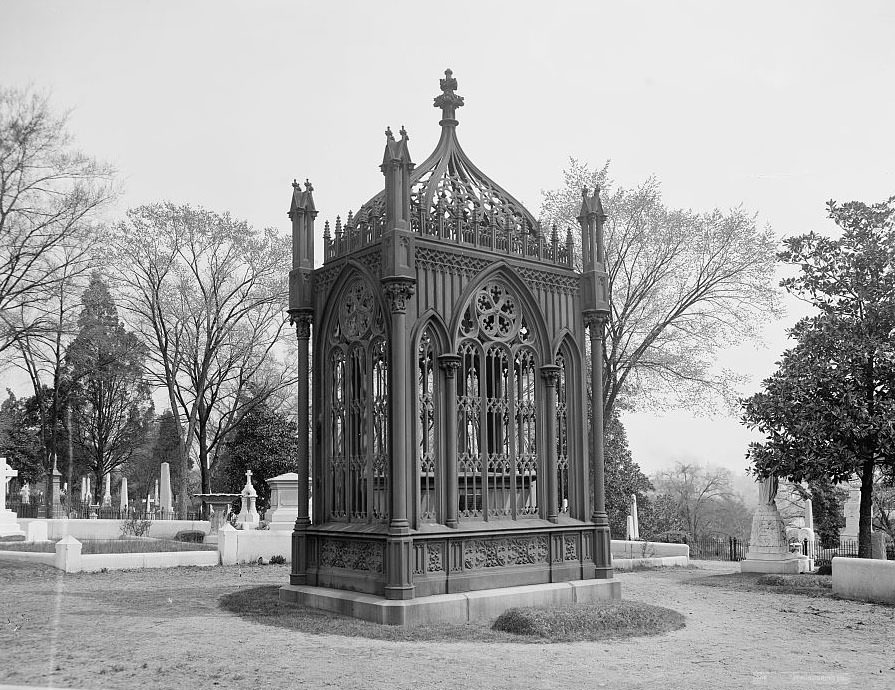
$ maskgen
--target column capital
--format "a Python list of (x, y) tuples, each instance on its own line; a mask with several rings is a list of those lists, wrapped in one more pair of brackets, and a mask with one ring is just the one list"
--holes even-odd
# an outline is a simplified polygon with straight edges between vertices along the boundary
[(394, 314), (406, 314), (407, 307), (407, 303), (415, 292), (415, 281), (408, 279), (400, 279), (392, 280), (383, 283), (383, 287), (390, 311)]
[(460, 355), (450, 353), (441, 355), (437, 358), (440, 366), (445, 372), (447, 378), (454, 378), (455, 373), (459, 368), (461, 364), (461, 359)]
[(561, 370), (560, 366), (553, 364), (540, 366), (540, 371), (545, 383), (549, 387), (555, 387), (558, 383)]
[(313, 312), (301, 311), (290, 311), (290, 322), (296, 326), (296, 331), (298, 339), (310, 339), (310, 328), (313, 322)]
[(602, 334), (602, 331), (608, 321), (608, 313), (601, 311), (592, 311), (591, 310), (583, 312), (584, 321), (586, 326), (590, 331), (592, 340)]

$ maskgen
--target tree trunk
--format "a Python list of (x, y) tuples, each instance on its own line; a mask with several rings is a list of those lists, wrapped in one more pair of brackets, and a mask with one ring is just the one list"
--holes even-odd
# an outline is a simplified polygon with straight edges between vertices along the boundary
[(873, 491), (874, 459), (870, 458), (863, 463), (861, 474), (861, 487), (859, 513), (859, 522), (858, 553), (859, 558), (872, 558), (872, 550), (871, 534), (872, 524), (872, 495)]

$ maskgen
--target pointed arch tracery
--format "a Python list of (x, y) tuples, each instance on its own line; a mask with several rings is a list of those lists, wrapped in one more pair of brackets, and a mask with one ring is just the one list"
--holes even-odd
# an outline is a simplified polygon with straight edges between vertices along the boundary
[(330, 315), (325, 346), (330, 350), (325, 374), (328, 414), (326, 420), (329, 432), (323, 435), (328, 440), (325, 474), (327, 481), (325, 503), (328, 519), (355, 522), (383, 521), (388, 518), (388, 351), (385, 320), (381, 305), (366, 280), (356, 275), (346, 280), (339, 298), (332, 303), (337, 306)]
[(459, 321), (458, 330), (460, 365), (457, 378), (458, 453), (457, 458), (459, 512), (460, 518), (518, 518), (538, 515), (538, 497), (537, 484), (539, 464), (537, 421), (538, 399), (538, 355), (536, 338), (517, 295), (504, 281), (494, 278), (483, 283), (474, 291)]

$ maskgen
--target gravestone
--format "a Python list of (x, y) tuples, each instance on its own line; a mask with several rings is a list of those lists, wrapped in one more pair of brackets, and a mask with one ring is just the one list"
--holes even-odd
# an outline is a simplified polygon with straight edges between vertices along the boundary
[(122, 477), (120, 487), (120, 502), (119, 507), (122, 512), (126, 511), (128, 507), (128, 481), (127, 477)]
[(860, 494), (860, 489), (850, 485), (848, 499), (844, 505), (843, 512), (846, 521), (846, 525), (840, 532), (840, 539), (858, 540), (859, 530)]
[(630, 514), (632, 518), (633, 527), (632, 540), (640, 540), (639, 531), (639, 520), (637, 500), (636, 494), (631, 495)]
[(105, 479), (104, 488), (104, 492), (102, 502), (102, 507), (111, 507), (112, 503), (111, 488), (111, 473), (107, 473), (104, 478)]
[(298, 516), (298, 474), (293, 472), (284, 474), (268, 479), (267, 483), (271, 491), (270, 505), (266, 517), (269, 524), (269, 530), (292, 531)]
[(168, 519), (173, 513), (173, 506), (171, 486), (170, 464), (167, 462), (162, 462), (160, 468), (160, 477), (161, 481), (160, 486), (159, 506), (163, 517)]
[(237, 524), (241, 524), (243, 529), (257, 529), (260, 521), (255, 505), (257, 497), (257, 492), (254, 488), (251, 482), (252, 470), (246, 470), (246, 484), (240, 494), (242, 501), (241, 510), (237, 518)]
[(759, 503), (753, 518), (749, 550), (746, 555), (746, 559), (740, 562), (741, 572), (766, 573), (798, 573), (807, 566), (797, 554), (792, 554), (789, 550), (785, 524), (776, 505), (775, 497), (777, 492), (778, 480), (772, 476), (759, 482)]
[(0, 458), (0, 537), (21, 536), (25, 536), (24, 532), (19, 526), (17, 522), (17, 517), (16, 512), (6, 509), (6, 493), (9, 480), (18, 476), (18, 471), (10, 467), (6, 462), (6, 458)]

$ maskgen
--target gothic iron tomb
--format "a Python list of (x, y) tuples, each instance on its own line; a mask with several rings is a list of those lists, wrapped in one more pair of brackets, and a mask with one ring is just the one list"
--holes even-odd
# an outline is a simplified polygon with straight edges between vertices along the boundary
[[(406, 131), (388, 132), (382, 163), (385, 189), (323, 233), (323, 266), (314, 268), (315, 208), (311, 184), (294, 184), (290, 211), (293, 236), (293, 269), (290, 275), (290, 314), (297, 328), (299, 360), (299, 516), (294, 526), (291, 583), (280, 591), (282, 598), (386, 623), (463, 619), (521, 603), (553, 603), (619, 596), (610, 561), (610, 536), (604, 501), (602, 436), (598, 433), (589, 444), (585, 383), (585, 333), (591, 338), (591, 384), (596, 400), (602, 399), (602, 332), (608, 311), (602, 232), (604, 217), (598, 190), (583, 195), (580, 217), (582, 271), (576, 268), (573, 234), (544, 233), (531, 213), (474, 165), (458, 143), (456, 111), (464, 103), (449, 69), (434, 104), (441, 109), (441, 137), (433, 153), (418, 167), (411, 160)], [(602, 406), (594, 407), (594, 428), (602, 428)], [(308, 491), (313, 480), (313, 515), (308, 515)], [(309, 343), (312, 336), (314, 357), (309, 377)]]

